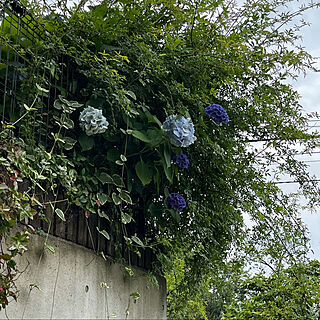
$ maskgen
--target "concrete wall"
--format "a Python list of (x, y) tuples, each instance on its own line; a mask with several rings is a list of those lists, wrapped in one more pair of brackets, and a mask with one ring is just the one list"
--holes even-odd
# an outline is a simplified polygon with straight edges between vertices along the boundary
[[(158, 277), (159, 288), (147, 282), (144, 272), (133, 267), (134, 277), (125, 276), (121, 266), (105, 260), (90, 250), (72, 243), (50, 236), (47, 242), (55, 248), (55, 254), (51, 253), (48, 249), (44, 250), (44, 238), (34, 235), (29, 247), (31, 249), (18, 260), (19, 270), (26, 269), (17, 281), (19, 292), (18, 302), (11, 302), (5, 312), (0, 310), (0, 319), (53, 319), (166, 319), (166, 284), (163, 278)], [(134, 292), (139, 292), (141, 297), (135, 300), (129, 295)], [(101, 283), (106, 283), (108, 288), (101, 286)], [(30, 290), (32, 284), (39, 287), (34, 287)]]

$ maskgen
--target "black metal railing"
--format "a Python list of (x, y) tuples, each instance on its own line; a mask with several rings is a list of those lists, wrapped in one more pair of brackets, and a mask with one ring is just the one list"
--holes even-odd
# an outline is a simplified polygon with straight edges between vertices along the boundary
[(28, 63), (27, 48), (36, 41), (43, 39), (45, 29), (35, 20), (26, 8), (17, 1), (13, 0), (7, 0), (0, 4), (0, 98), (0, 120), (10, 122), (14, 119), (18, 97), (17, 98), (17, 91), (23, 80), (23, 69)]
[[(43, 26), (36, 21), (25, 7), (16, 0), (7, 0), (0, 4), (0, 120), (4, 122), (13, 122), (19, 115), (22, 103), (30, 103), (30, 101), (21, 101), (20, 90), (24, 80), (24, 70), (30, 62), (29, 50), (37, 41), (46, 39), (48, 33)], [(39, 228), (53, 235), (73, 242), (99, 252), (103, 252), (107, 256), (115, 257), (119, 247), (120, 255), (126, 260), (137, 266), (150, 270), (154, 260), (154, 256), (151, 249), (140, 250), (140, 255), (129, 251), (122, 236), (112, 231), (109, 222), (94, 213), (88, 217), (74, 205), (66, 211), (66, 221), (62, 221), (59, 217), (48, 212), (50, 224), (40, 219), (36, 219), (31, 223), (35, 228)], [(47, 97), (43, 97), (42, 112), (47, 128), (42, 132), (37, 132), (39, 139), (46, 144), (49, 125), (48, 116), (55, 100), (62, 90), (68, 92), (72, 86), (74, 75), (74, 68), (69, 67), (68, 61), (63, 61), (62, 57), (59, 62), (62, 67), (61, 75), (58, 80), (48, 75), (49, 81), (53, 86), (49, 88), (50, 93)], [(132, 234), (136, 233), (142, 237), (145, 229), (144, 218), (137, 215), (135, 230), (129, 230)], [(97, 231), (97, 227), (101, 230), (106, 230), (110, 235), (110, 241)], [(72, 89), (72, 97), (77, 93)], [(31, 122), (30, 126), (35, 125)]]

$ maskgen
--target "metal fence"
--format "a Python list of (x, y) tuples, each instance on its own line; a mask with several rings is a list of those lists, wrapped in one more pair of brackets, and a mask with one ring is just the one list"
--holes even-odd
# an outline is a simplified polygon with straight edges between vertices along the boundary
[[(28, 57), (27, 48), (39, 40), (45, 40), (46, 29), (35, 20), (27, 9), (16, 0), (5, 0), (0, 6), (0, 120), (6, 122), (13, 122), (17, 116), (16, 113), (20, 111), (18, 105), (22, 103), (19, 96), (19, 89), (23, 82), (23, 70), (28, 65), (30, 57)], [(129, 251), (124, 242), (124, 238), (110, 229), (110, 225), (106, 219), (101, 219), (97, 214), (92, 214), (87, 218), (75, 205), (67, 211), (65, 222), (55, 215), (49, 215), (51, 223), (49, 224), (40, 219), (36, 220), (32, 223), (35, 228), (39, 228), (53, 235), (73, 242), (99, 252), (103, 252), (106, 256), (115, 257), (120, 249), (120, 256), (133, 265), (149, 270), (151, 269), (154, 256), (151, 249), (140, 250), (140, 255)], [(72, 82), (74, 69), (68, 67), (68, 60), (63, 63), (65, 66), (62, 75), (59, 80), (53, 79), (54, 90), (48, 89), (54, 93), (45, 99), (43, 114), (47, 116), (55, 98), (61, 93), (61, 89), (68, 91)], [(139, 237), (144, 235), (145, 229), (145, 222), (143, 217), (138, 215), (135, 217), (136, 222), (135, 226), (135, 230), (127, 230), (132, 234), (137, 233)], [(97, 231), (97, 227), (101, 230), (106, 230), (110, 235), (110, 240), (107, 239)], [(42, 141), (47, 138), (47, 132), (36, 133)]]
[(25, 7), (22, 6), (18, 1), (12, 0), (6, 0), (0, 4), (0, 60), (0, 117), (2, 121), (12, 121), (14, 117), (14, 113), (16, 109), (17, 99), (17, 90), (23, 79), (23, 69), (26, 64), (28, 64), (28, 58), (26, 54), (27, 47), (36, 40), (40, 40), (44, 34), (44, 28), (39, 24), (35, 20)]

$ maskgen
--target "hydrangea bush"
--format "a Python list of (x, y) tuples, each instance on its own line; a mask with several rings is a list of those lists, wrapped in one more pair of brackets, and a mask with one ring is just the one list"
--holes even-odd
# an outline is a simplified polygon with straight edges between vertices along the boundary
[(197, 138), (194, 134), (195, 130), (194, 131), (194, 126), (190, 118), (186, 118), (183, 116), (174, 115), (170, 115), (165, 121), (162, 126), (162, 129), (166, 135), (170, 138), (170, 142), (177, 147), (187, 147), (195, 142)]
[(79, 120), (80, 122), (80, 127), (85, 131), (88, 136), (104, 133), (107, 129), (109, 124), (105, 117), (102, 114), (102, 110), (96, 109), (90, 106), (89, 106), (83, 110), (80, 114)]

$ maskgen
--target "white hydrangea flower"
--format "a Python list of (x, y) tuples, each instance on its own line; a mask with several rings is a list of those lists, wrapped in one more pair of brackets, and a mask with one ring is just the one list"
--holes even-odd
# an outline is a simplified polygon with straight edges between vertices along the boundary
[(80, 122), (80, 126), (86, 133), (89, 136), (97, 134), (103, 133), (106, 131), (109, 124), (105, 117), (102, 114), (102, 110), (96, 109), (90, 106), (89, 106), (83, 110), (80, 114), (79, 120)]

